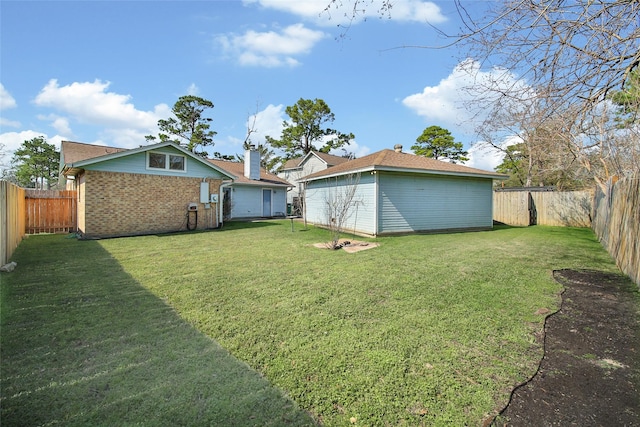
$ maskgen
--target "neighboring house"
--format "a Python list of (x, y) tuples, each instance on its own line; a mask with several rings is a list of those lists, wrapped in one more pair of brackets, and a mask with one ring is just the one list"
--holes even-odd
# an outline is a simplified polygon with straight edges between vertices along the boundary
[(423, 157), (402, 152), (402, 147), (398, 145), (395, 151), (387, 149), (333, 167), (302, 178), (306, 185), (306, 213), (308, 222), (326, 226), (333, 218), (327, 218), (327, 203), (332, 202), (355, 181), (357, 182), (348, 220), (343, 227), (344, 231), (373, 236), (388, 234), (417, 232), (491, 229), (493, 225), (492, 196), (493, 179), (507, 179), (505, 175)]
[(350, 159), (316, 151), (311, 151), (303, 156), (288, 160), (284, 165), (278, 176), (292, 184), (292, 188), (287, 195), (287, 203), (297, 206), (298, 199), (302, 193), (302, 178), (311, 174), (322, 171), (333, 166), (347, 162)]
[(224, 219), (235, 219), (265, 217), (284, 217), (287, 212), (287, 190), (291, 187), (290, 183), (260, 167), (260, 156), (257, 150), (246, 150), (244, 159), (244, 163), (233, 162), (218, 160), (209, 160), (210, 163), (236, 177), (231, 185), (225, 185), (223, 191), (225, 210)]
[(144, 146), (134, 149), (124, 149), (63, 141), (61, 145), (60, 176), (67, 179), (67, 188), (77, 190), (78, 198), (77, 208), (78, 230), (83, 238), (96, 238), (151, 234), (193, 229), (215, 228), (221, 224), (222, 207), (219, 196), (223, 184), (232, 182), (233, 175), (202, 158), (173, 143), (167, 142)]

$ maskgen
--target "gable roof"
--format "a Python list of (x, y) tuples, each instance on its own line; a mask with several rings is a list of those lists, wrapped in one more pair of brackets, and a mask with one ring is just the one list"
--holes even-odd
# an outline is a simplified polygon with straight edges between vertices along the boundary
[(332, 155), (327, 153), (316, 151), (311, 151), (303, 156), (287, 160), (283, 166), (283, 170), (299, 168), (310, 156), (314, 156), (318, 158), (322, 161), (327, 164), (327, 167), (329, 167), (347, 162), (349, 159), (344, 157)]
[(119, 148), (83, 143), (68, 141), (61, 141), (61, 165), (74, 163), (80, 161), (128, 150), (123, 148)]
[(206, 159), (211, 163), (217, 167), (226, 171), (230, 174), (234, 176), (234, 184), (258, 185), (285, 186), (292, 186), (289, 182), (275, 175), (270, 173), (265, 169), (261, 167), (260, 170), (260, 180), (254, 180), (247, 178), (244, 174), (244, 163), (240, 162), (235, 162), (213, 159)]
[(172, 142), (163, 142), (155, 144), (143, 146), (133, 149), (128, 149), (87, 144), (68, 141), (62, 141), (61, 146), (61, 160), (60, 171), (65, 175), (75, 175), (86, 166), (135, 154), (153, 150), (165, 147), (171, 147), (176, 149), (194, 160), (202, 163), (229, 178), (234, 178), (234, 176), (210, 163), (205, 159)]
[(507, 175), (497, 173), (446, 162), (412, 154), (400, 152), (388, 149), (384, 149), (375, 153), (340, 164), (319, 172), (313, 173), (301, 179), (304, 181), (310, 181), (322, 178), (338, 176), (350, 173), (366, 172), (376, 170), (402, 172), (425, 173), (445, 175), (464, 176), (498, 179), (506, 179)]

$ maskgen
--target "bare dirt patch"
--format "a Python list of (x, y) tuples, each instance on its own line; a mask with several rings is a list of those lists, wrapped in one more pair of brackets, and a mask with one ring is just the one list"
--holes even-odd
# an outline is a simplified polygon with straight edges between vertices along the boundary
[[(353, 253), (365, 250), (374, 248), (379, 246), (379, 243), (344, 239), (340, 239), (338, 242), (340, 247), (336, 249), (341, 249), (349, 253)], [(332, 245), (329, 241), (324, 243), (317, 243), (312, 246), (323, 249), (332, 249)]]
[(629, 279), (623, 276), (594, 271), (559, 270), (554, 272), (555, 279), (564, 286), (561, 308), (558, 312), (549, 315), (546, 320), (544, 342), (545, 353), (538, 370), (532, 379), (514, 390), (508, 405), (492, 423), (496, 426), (640, 426), (640, 300), (637, 288)]

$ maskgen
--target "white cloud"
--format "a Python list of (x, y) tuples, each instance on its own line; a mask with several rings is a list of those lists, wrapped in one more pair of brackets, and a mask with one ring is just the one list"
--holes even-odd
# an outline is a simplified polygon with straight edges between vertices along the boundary
[(2, 83), (0, 83), (0, 111), (5, 110), (12, 108), (16, 108), (17, 104), (15, 100), (11, 95), (4, 87)]
[[(492, 101), (491, 93), (516, 93), (520, 95), (527, 92), (531, 92), (531, 88), (512, 73), (504, 69), (494, 68), (486, 71), (481, 70), (479, 62), (471, 60), (466, 60), (457, 65), (450, 74), (436, 85), (425, 87), (422, 92), (411, 95), (403, 99), (402, 103), (429, 122), (447, 127), (454, 133), (469, 135), (474, 135), (477, 127), (486, 119)], [(470, 160), (464, 163), (468, 166), (491, 171), (503, 161), (504, 153), (500, 149), (483, 142), (476, 142), (468, 150)], [(506, 133), (501, 136), (503, 142), (498, 145), (503, 149), (522, 140), (517, 136)], [(506, 105), (502, 106), (513, 111), (522, 104)]]
[(251, 136), (251, 140), (255, 145), (263, 144), (266, 140), (266, 135), (276, 139), (280, 138), (283, 128), (283, 122), (285, 119), (285, 107), (281, 104), (276, 106), (269, 104), (265, 109), (248, 118), (247, 124), (249, 127), (253, 126), (254, 132)]
[(153, 129), (157, 124), (158, 118), (168, 118), (170, 109), (164, 104), (157, 105), (153, 111), (140, 111), (130, 102), (131, 96), (106, 91), (111, 83), (98, 80), (91, 82), (77, 82), (61, 87), (56, 80), (52, 78), (35, 98), (35, 104), (42, 107), (50, 107), (70, 115), (79, 122), (117, 128), (125, 128), (145, 130)]
[(72, 136), (71, 122), (75, 121), (82, 124), (94, 125), (104, 128), (103, 133), (109, 144), (117, 145), (126, 148), (132, 148), (146, 143), (144, 135), (157, 133), (157, 120), (172, 116), (171, 109), (165, 104), (159, 104), (155, 106), (153, 111), (144, 111), (136, 109), (129, 96), (107, 91), (111, 83), (98, 80), (91, 82), (75, 82), (61, 87), (56, 79), (52, 79), (47, 83), (36, 97), (34, 102), (38, 106), (51, 108), (63, 114), (52, 114), (39, 116), (42, 119), (51, 121), (51, 125), (60, 133)]
[(353, 1), (339, 1), (332, 4), (327, 0), (244, 0), (245, 5), (258, 4), (263, 7), (290, 13), (320, 25), (334, 26), (351, 22), (351, 16), (355, 14), (353, 22), (357, 22), (369, 18), (390, 16), (393, 21), (404, 22), (417, 22), (435, 24), (444, 22), (448, 19), (442, 14), (440, 9), (434, 2), (418, 0), (396, 0), (392, 2), (392, 7), (386, 13), (384, 9), (383, 0), (369, 0), (361, 3), (354, 9)]
[(73, 133), (70, 127), (68, 118), (55, 115), (56, 114), (50, 114), (48, 115), (37, 115), (38, 119), (45, 121), (50, 121), (53, 128), (60, 134), (66, 135), (69, 138), (73, 136)]
[(511, 91), (516, 93), (531, 90), (512, 73), (503, 69), (496, 68), (486, 71), (481, 71), (479, 62), (471, 60), (466, 60), (457, 65), (450, 74), (435, 86), (426, 86), (421, 93), (412, 94), (403, 99), (403, 104), (427, 120), (443, 124), (444, 126), (457, 127), (463, 132), (469, 134), (473, 133), (476, 126), (486, 118), (487, 108), (487, 103), (473, 103), (479, 100), (477, 94), (488, 94), (488, 87), (506, 94)]
[(217, 36), (216, 40), (222, 47), (226, 54), (236, 58), (241, 65), (250, 66), (259, 66), (271, 68), (283, 66), (293, 67), (300, 64), (296, 56), (308, 54), (316, 43), (327, 36), (322, 32), (309, 29), (302, 24), (294, 24), (278, 31), (259, 32), (251, 30), (241, 35), (230, 34)]
[(507, 147), (522, 142), (520, 137), (514, 135), (505, 138), (501, 144), (499, 145), (500, 149), (483, 142), (479, 142), (473, 145), (468, 151), (469, 161), (463, 163), (467, 166), (489, 171), (495, 171), (495, 168), (502, 163), (505, 155), (503, 150)]

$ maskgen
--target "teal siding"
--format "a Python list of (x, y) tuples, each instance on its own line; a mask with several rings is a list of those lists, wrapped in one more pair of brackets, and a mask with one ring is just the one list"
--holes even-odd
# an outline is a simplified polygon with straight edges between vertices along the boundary
[(492, 179), (482, 179), (428, 175), (409, 175), (383, 173), (379, 174), (379, 233), (385, 233), (492, 227)]
[[(355, 203), (350, 216), (344, 227), (345, 232), (353, 231), (368, 234), (375, 234), (376, 201), (375, 180), (375, 175), (367, 173), (360, 176), (356, 191), (354, 198)], [(309, 182), (306, 192), (306, 212), (308, 221), (315, 224), (326, 225), (328, 221), (326, 210), (326, 202), (340, 185), (344, 185), (345, 179), (328, 178), (328, 179), (313, 181)]]
[[(132, 173), (154, 175), (158, 175), (188, 177), (196, 177), (223, 178), (227, 178), (213, 168), (194, 159), (186, 156), (186, 172), (167, 171), (151, 169), (146, 168), (147, 163), (146, 152), (140, 152), (131, 155), (127, 155), (86, 166), (84, 169), (109, 172)], [(156, 150), (151, 150), (154, 152), (183, 155), (185, 154), (176, 149), (171, 147), (164, 147)]]

